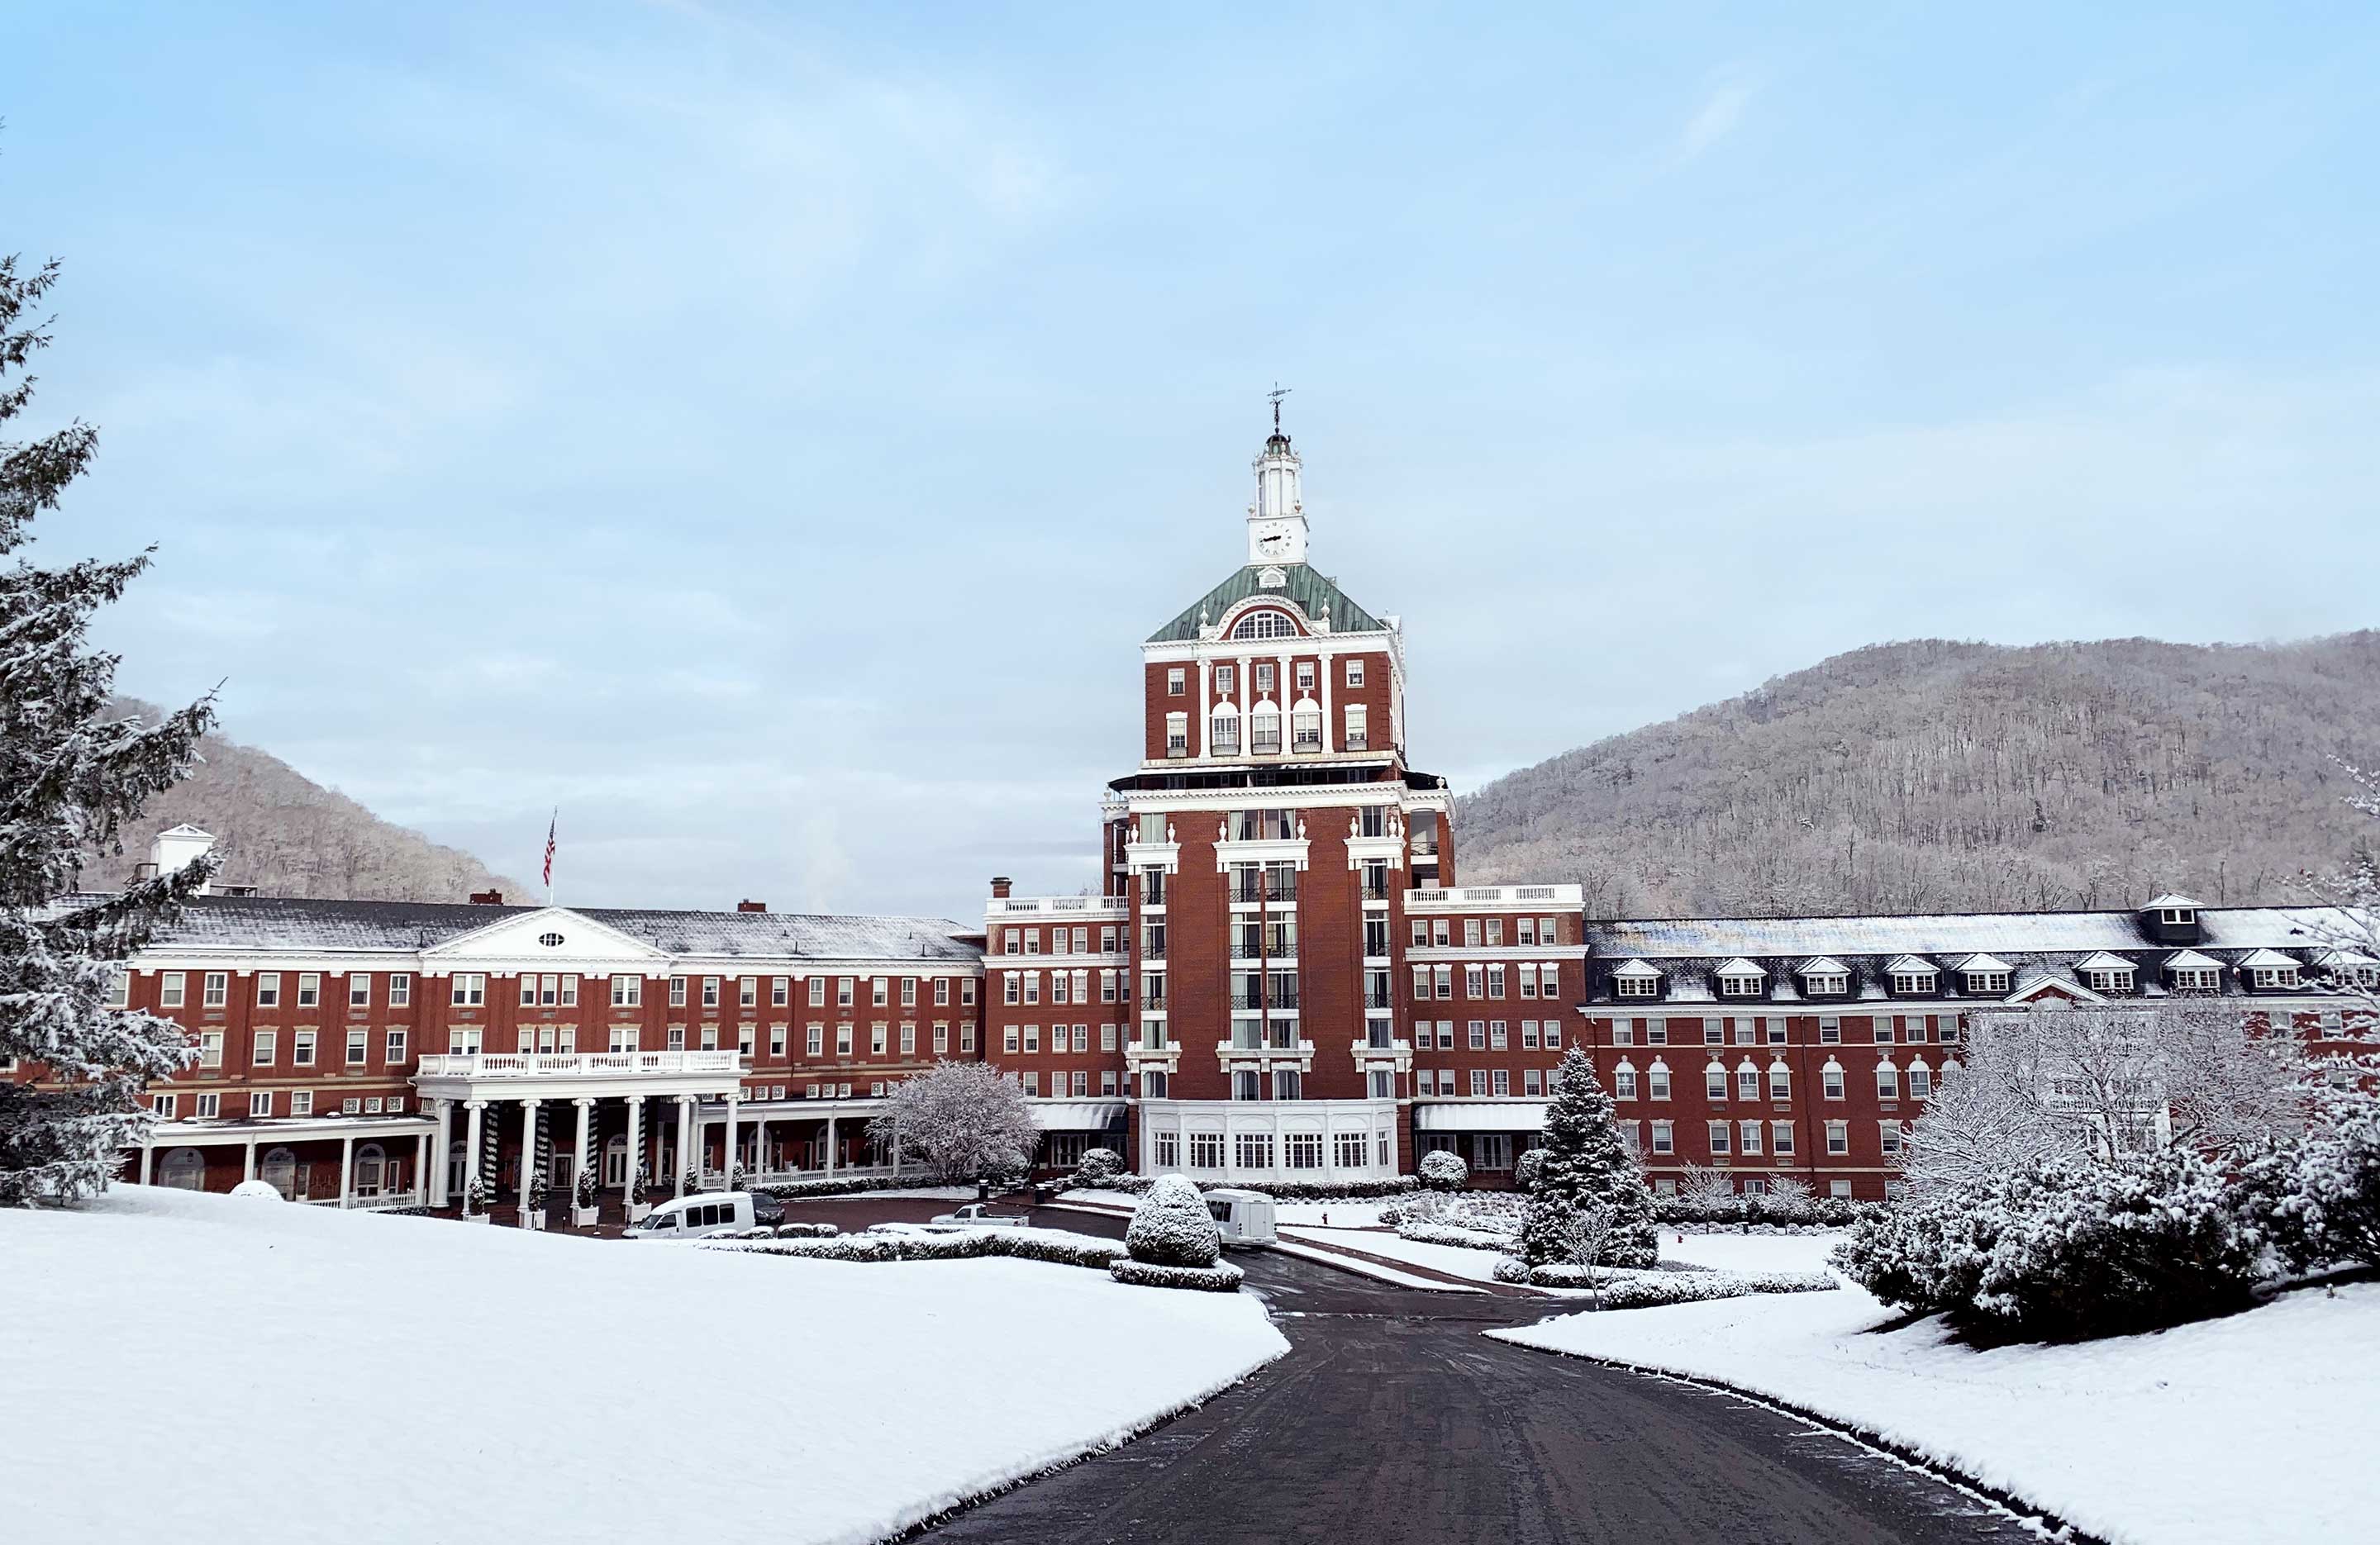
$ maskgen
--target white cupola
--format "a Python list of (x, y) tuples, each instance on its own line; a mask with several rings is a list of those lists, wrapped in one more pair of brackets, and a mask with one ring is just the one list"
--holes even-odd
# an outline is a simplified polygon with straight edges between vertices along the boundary
[(1257, 485), (1256, 499), (1247, 511), (1249, 564), (1302, 564), (1307, 561), (1308, 528), (1302, 503), (1301, 462), (1286, 434), (1280, 428), (1280, 404), (1277, 396), (1274, 402), (1274, 428), (1253, 465)]

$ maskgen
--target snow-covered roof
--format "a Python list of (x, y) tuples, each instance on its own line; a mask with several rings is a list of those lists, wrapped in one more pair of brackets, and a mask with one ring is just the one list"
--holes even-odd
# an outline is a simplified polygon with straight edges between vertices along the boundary
[(1964, 972), (2010, 972), (2014, 969), (2010, 963), (1987, 953), (1980, 953), (1970, 956), (1961, 961), (1959, 969)]
[(1747, 960), (1739, 957), (1727, 960), (1716, 968), (1714, 974), (1722, 978), (1748, 976), (1765, 977), (1767, 973), (1763, 968)]
[(1524, 1132), (1544, 1130), (1549, 1104), (1548, 1101), (1504, 1101), (1420, 1102), (1415, 1105), (1415, 1126), (1420, 1131), (1471, 1132)]
[(2194, 950), (2182, 950), (2171, 956), (2164, 963), (2168, 970), (2220, 970), (2223, 962)]
[(1029, 1108), (1038, 1126), (1045, 1131), (1106, 1130), (1119, 1129), (1124, 1125), (1125, 1104), (1122, 1098), (1083, 1101), (1057, 1100), (1029, 1102)]
[(2076, 964), (2076, 970), (2100, 972), (2121, 971), (2132, 971), (2136, 969), (2136, 962), (2129, 959), (2102, 951), (2095, 953)]
[(2173, 893), (2168, 893), (2154, 898), (2144, 905), (2149, 909), (2200, 909), (2203, 904), (2194, 899)]
[[(931, 917), (590, 908), (565, 909), (673, 955), (788, 960), (800, 958), (964, 962), (979, 959), (981, 949), (965, 937), (974, 931), (954, 921)], [(449, 903), (204, 896), (190, 900), (177, 920), (160, 931), (149, 948), (197, 948), (274, 951), (420, 951), (499, 923), (546, 909)]]
[(1935, 972), (1937, 968), (1931, 960), (1914, 955), (1902, 955), (1892, 960), (1886, 968), (1888, 972), (1894, 974), (1919, 974)]
[(1847, 973), (1848, 968), (1840, 961), (1828, 956), (1820, 956), (1803, 962), (1799, 969), (1802, 975), (1840, 975)]
[[(1597, 956), (1610, 958), (1802, 958), (1815, 955), (1856, 956), (2058, 953), (2158, 948), (2161, 944), (2140, 915), (2131, 910), (1748, 918), (1700, 918), (1588, 921), (1585, 933)], [(2202, 948), (2305, 948), (2356, 932), (2360, 919), (2339, 908), (2212, 908), (2200, 912)]]
[(1613, 976), (1633, 977), (1650, 977), (1659, 975), (1658, 971), (1641, 960), (1633, 959), (1613, 969)]
[(2302, 963), (2296, 959), (2270, 949), (2258, 949), (2242, 958), (2238, 963), (2240, 967), (2254, 968), (2276, 968), (2295, 969)]

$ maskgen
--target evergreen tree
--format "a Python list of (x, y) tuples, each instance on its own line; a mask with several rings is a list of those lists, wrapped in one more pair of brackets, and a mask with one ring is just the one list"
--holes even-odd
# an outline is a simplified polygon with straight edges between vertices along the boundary
[[(176, 1073), (195, 1056), (188, 1034), (173, 1021), (107, 1006), (115, 973), (214, 872), (211, 858), (100, 898), (76, 895), (83, 848), (121, 856), (120, 829), (151, 796), (186, 777), (200, 738), (214, 718), (211, 697), (151, 724), (106, 717), (117, 658), (85, 647), (91, 619), (149, 565), (146, 552), (122, 561), (86, 560), (45, 569), (20, 556), (0, 573), (0, 1062), (18, 1061), (18, 1079), (0, 1080), (0, 1205), (75, 1200), (103, 1189), (148, 1118), (141, 1105), (146, 1082)], [(0, 559), (29, 544), (34, 516), (55, 508), (66, 487), (84, 471), (95, 452), (96, 430), (78, 421), (29, 442), (0, 440)], [(31, 356), (50, 343), (45, 322), (27, 315), (56, 280), (55, 262), (26, 274), (12, 257), (0, 258), (0, 425), (27, 410), (35, 380), (21, 373)]]
[(1651, 1267), (1658, 1261), (1658, 1244), (1652, 1198), (1636, 1159), (1621, 1139), (1610, 1098), (1602, 1091), (1590, 1058), (1580, 1048), (1571, 1048), (1556, 1071), (1537, 1167), (1524, 1213), (1520, 1250), (1530, 1266), (1567, 1262), (1572, 1258), (1572, 1221), (1587, 1209), (1609, 1209), (1611, 1225), (1599, 1253), (1602, 1263), (1624, 1267)]

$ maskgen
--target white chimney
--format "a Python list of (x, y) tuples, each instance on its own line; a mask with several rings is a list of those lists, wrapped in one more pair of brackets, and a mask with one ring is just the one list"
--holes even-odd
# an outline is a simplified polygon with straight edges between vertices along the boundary
[(212, 835), (187, 823), (159, 833), (152, 840), (151, 857), (153, 872), (160, 876), (176, 873), (211, 851), (215, 840)]

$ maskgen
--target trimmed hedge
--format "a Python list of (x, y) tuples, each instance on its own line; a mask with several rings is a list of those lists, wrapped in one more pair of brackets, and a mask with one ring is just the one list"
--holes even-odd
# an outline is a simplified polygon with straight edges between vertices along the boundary
[(1881, 1211), (1888, 1203), (1840, 1198), (1795, 1198), (1759, 1193), (1703, 1201), (1655, 1194), (1654, 1217), (1659, 1224), (1698, 1225), (1751, 1232), (1765, 1225), (1784, 1229), (1848, 1227)]
[[(1267, 1182), (1257, 1186), (1228, 1179), (1192, 1180), (1201, 1192), (1221, 1189), (1247, 1189), (1281, 1201), (1352, 1200), (1404, 1195), (1419, 1189), (1417, 1177), (1408, 1175), (1387, 1179), (1336, 1181)], [(1127, 1172), (1104, 1180), (1097, 1189), (1116, 1190), (1136, 1195), (1144, 1193), (1158, 1178)]]
[(1108, 1263), (1109, 1273), (1115, 1281), (1134, 1285), (1223, 1292), (1236, 1291), (1244, 1279), (1242, 1268), (1226, 1261), (1205, 1267), (1171, 1266), (1120, 1258)]
[[(1826, 1291), (1840, 1286), (1834, 1277), (1825, 1273), (1736, 1273), (1732, 1272), (1618, 1273), (1606, 1267), (1599, 1271), (1603, 1309), (1613, 1310), (1644, 1308), (1762, 1294)], [(1528, 1270), (1516, 1257), (1499, 1261), (1493, 1274), (1497, 1281), (1547, 1287), (1586, 1289), (1594, 1285), (1585, 1266), (1546, 1265)]]
[(1407, 1219), (1397, 1225), (1397, 1233), (1401, 1238), (1411, 1241), (1464, 1248), (1509, 1251), (1517, 1248), (1516, 1237), (1509, 1234)]
[(906, 1189), (946, 1185), (961, 1185), (965, 1182), (939, 1182), (925, 1175), (898, 1177), (876, 1177), (849, 1179), (822, 1179), (763, 1184), (747, 1188), (751, 1192), (786, 1200), (841, 1196), (892, 1189)]
[(839, 1226), (832, 1223), (811, 1222), (797, 1222), (780, 1225), (773, 1230), (776, 1238), (821, 1238), (837, 1237), (841, 1232)]
[(953, 1234), (865, 1233), (831, 1237), (779, 1239), (765, 1242), (706, 1241), (697, 1248), (719, 1249), (791, 1257), (867, 1263), (1006, 1257), (1099, 1269), (1123, 1256), (1125, 1248), (1118, 1241), (1007, 1229), (969, 1229)]

